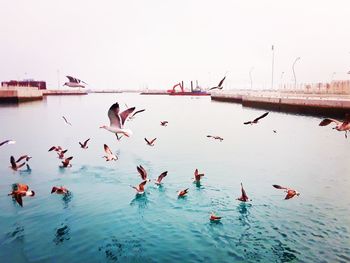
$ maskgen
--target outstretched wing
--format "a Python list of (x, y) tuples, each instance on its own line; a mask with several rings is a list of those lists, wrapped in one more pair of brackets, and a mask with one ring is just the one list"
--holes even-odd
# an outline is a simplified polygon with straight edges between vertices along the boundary
[(337, 125), (341, 124), (341, 122), (337, 120), (328, 118), (327, 118), (323, 120), (322, 120), (319, 125), (320, 126), (326, 126), (333, 122), (337, 124)]
[(145, 169), (140, 165), (141, 166), (137, 166), (137, 170), (139, 173), (142, 179), (145, 180), (147, 179), (147, 173)]
[(76, 83), (78, 83), (78, 80), (75, 78), (71, 76), (66, 76), (69, 80), (69, 82)]
[(245, 125), (250, 124), (253, 122), (251, 121), (247, 121), (249, 122), (244, 122)]
[(213, 87), (208, 90), (218, 89), (217, 88), (219, 87)]
[(254, 120), (253, 122), (256, 122), (265, 117), (270, 113), (268, 112), (265, 113)]
[(143, 182), (139, 184), (139, 189), (140, 191), (144, 191), (144, 187), (147, 182), (147, 180), (143, 181)]
[(113, 155), (113, 154), (109, 147), (105, 144), (104, 145), (104, 151), (109, 155)]
[(128, 117), (135, 109), (135, 107), (131, 107), (133, 108), (129, 108), (121, 113), (120, 112), (120, 116), (121, 120), (123, 126), (125, 122), (125, 121)]
[(91, 138), (87, 139), (84, 143), (83, 145), (85, 148), (87, 144), (90, 139)]
[(166, 172), (161, 173), (158, 178), (157, 181), (160, 183), (161, 182), (163, 178), (167, 176), (168, 171), (164, 171)]
[(150, 144), (150, 140), (149, 142), (147, 138), (144, 138), (144, 140), (148, 143), (146, 144)]
[(113, 104), (108, 111), (108, 116), (110, 120), (110, 126), (116, 127), (117, 128), (121, 128), (122, 123), (121, 122), (119, 115), (119, 105), (117, 102)]
[(288, 189), (288, 188), (278, 185), (273, 185), (274, 188), (279, 189)]
[(226, 77), (226, 76), (219, 82), (218, 87), (222, 87), (222, 85)]
[(10, 158), (10, 161), (12, 168), (16, 169), (17, 167), (15, 159), (12, 155)]
[(131, 118), (135, 116), (135, 115), (144, 111), (146, 110), (144, 109), (140, 110), (139, 110), (133, 113), (131, 117)]
[(24, 155), (19, 158), (17, 158), (19, 159), (15, 162), (18, 163), (22, 160), (26, 158), (27, 158), (28, 155)]
[(153, 138), (155, 139), (151, 140), (150, 144), (153, 144), (157, 138)]
[(14, 197), (18, 204), (22, 207), (23, 207), (23, 203), (22, 196), (21, 194), (15, 194)]

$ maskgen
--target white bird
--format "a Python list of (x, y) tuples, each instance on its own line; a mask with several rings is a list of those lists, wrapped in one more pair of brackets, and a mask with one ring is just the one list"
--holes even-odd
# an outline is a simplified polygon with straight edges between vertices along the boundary
[(105, 151), (107, 155), (102, 157), (106, 159), (106, 161), (110, 161), (112, 160), (116, 161), (118, 158), (117, 156), (113, 154), (109, 147), (105, 144), (104, 145), (104, 151)]
[(346, 114), (344, 122), (339, 121), (335, 119), (326, 118), (320, 122), (319, 126), (326, 126), (332, 122), (333, 122), (337, 125), (332, 129), (336, 129), (338, 131), (343, 131), (345, 132), (345, 136), (347, 139), (347, 133), (350, 129), (350, 115), (348, 114)]
[(108, 116), (110, 120), (110, 126), (104, 125), (100, 127), (105, 129), (115, 134), (118, 140), (119, 140), (118, 133), (120, 133), (128, 137), (132, 136), (132, 131), (128, 129), (123, 128), (123, 126), (125, 122), (128, 117), (135, 109), (135, 107), (129, 108), (123, 112), (119, 113), (119, 105), (117, 102), (112, 105), (108, 111)]

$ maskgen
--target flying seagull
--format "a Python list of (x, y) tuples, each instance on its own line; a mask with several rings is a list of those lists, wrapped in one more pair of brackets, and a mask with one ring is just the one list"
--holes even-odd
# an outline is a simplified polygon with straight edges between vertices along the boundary
[(62, 186), (58, 187), (54, 186), (51, 191), (51, 194), (53, 194), (53, 193), (66, 195), (69, 194), (68, 188), (67, 190), (66, 188)]
[(219, 82), (218, 86), (213, 87), (208, 90), (218, 89), (222, 90), (223, 89), (223, 85), (222, 87), (224, 81), (226, 77), (226, 76)]
[(14, 157), (12, 156), (11, 155), (10, 160), (11, 165), (10, 168), (11, 168), (15, 171), (16, 171), (25, 165), (25, 162), (22, 162), (24, 163), (18, 165), (16, 162)]
[(207, 135), (208, 138), (212, 138), (216, 140), (220, 140), (221, 143), (224, 139), (222, 137), (218, 136)]
[(299, 196), (300, 194), (300, 193), (293, 189), (285, 187), (278, 185), (273, 185), (273, 187), (277, 189), (281, 189), (286, 190), (284, 191), (288, 194), (285, 196), (285, 200), (287, 200), (293, 198), (295, 196)]
[(71, 126), (73, 125), (67, 120), (68, 119), (64, 116), (62, 116), (62, 117), (66, 123), (67, 124)]
[(1, 141), (0, 146), (7, 144), (14, 144), (17, 142), (13, 140), (6, 140), (2, 142)]
[(106, 159), (106, 161), (110, 161), (112, 160), (116, 161), (118, 158), (117, 156), (113, 154), (109, 147), (105, 144), (104, 145), (104, 150), (107, 155), (102, 157)]
[(265, 117), (270, 113), (268, 112), (265, 113), (259, 117), (255, 119), (252, 121), (250, 121), (244, 122), (245, 125), (250, 124), (257, 124), (259, 120)]
[(169, 121), (161, 121), (160, 124), (162, 126), (167, 126), (168, 122)]
[(137, 165), (137, 170), (141, 177), (143, 181), (151, 181), (151, 180), (147, 178), (147, 172), (140, 164), (138, 167)]
[(161, 185), (161, 182), (163, 178), (167, 176), (168, 171), (166, 171), (160, 174), (155, 182), (156, 185)]
[(243, 185), (241, 182), (241, 197), (237, 198), (237, 200), (244, 202), (251, 201), (253, 201), (249, 199), (243, 187)]
[(119, 133), (120, 133), (128, 137), (132, 135), (132, 131), (128, 129), (124, 129), (123, 126), (125, 122), (128, 117), (135, 109), (135, 107), (129, 108), (123, 112), (119, 113), (119, 106), (118, 102), (117, 102), (112, 105), (108, 111), (108, 116), (110, 120), (110, 126), (104, 125), (100, 127), (105, 129), (115, 134), (118, 140), (119, 139), (118, 134)]
[(74, 158), (72, 156), (67, 158), (63, 161), (62, 162), (63, 165), (61, 166), (65, 168), (72, 167), (71, 163), (70, 165), (70, 161)]
[(152, 146), (154, 146), (154, 143), (157, 138), (155, 138), (150, 141), (146, 138), (143, 139), (146, 141), (147, 145)]
[(144, 186), (146, 185), (147, 181), (147, 180), (144, 181), (139, 184), (139, 185), (135, 187), (136, 186), (131, 186), (130, 184), (130, 186), (136, 190), (137, 194), (143, 194), (144, 192)]
[(9, 196), (11, 195), (22, 208), (23, 206), (23, 202), (22, 197), (28, 196), (32, 196), (31, 197), (35, 195), (35, 192), (29, 189), (28, 185), (16, 183), (12, 185), (12, 192), (7, 195)]
[(350, 114), (346, 114), (345, 116), (345, 120), (343, 122), (338, 120), (334, 119), (327, 118), (321, 121), (319, 125), (320, 126), (326, 126), (331, 123), (333, 122), (337, 125), (332, 129), (336, 129), (338, 131), (344, 131), (345, 133), (345, 138), (347, 138), (347, 133), (350, 129)]
[(65, 85), (62, 86), (66, 86), (76, 88), (85, 88), (85, 85), (82, 84), (86, 84), (87, 86), (87, 83), (79, 79), (75, 78), (71, 76), (65, 76), (67, 77), (69, 81), (63, 84)]
[(86, 149), (88, 148), (87, 144), (90, 139), (91, 138), (87, 139), (84, 143), (79, 142), (79, 143), (81, 147), (81, 148)]

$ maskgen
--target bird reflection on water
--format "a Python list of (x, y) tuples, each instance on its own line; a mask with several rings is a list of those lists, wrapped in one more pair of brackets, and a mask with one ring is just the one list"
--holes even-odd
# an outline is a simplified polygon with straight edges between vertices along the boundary
[(53, 240), (53, 241), (57, 246), (65, 241), (70, 239), (70, 230), (69, 226), (65, 223), (62, 223), (60, 227), (56, 228), (55, 237)]
[(136, 194), (134, 198), (130, 203), (131, 206), (138, 205), (138, 207), (142, 209), (147, 208), (149, 201), (147, 198), (147, 196), (144, 192), (144, 194)]

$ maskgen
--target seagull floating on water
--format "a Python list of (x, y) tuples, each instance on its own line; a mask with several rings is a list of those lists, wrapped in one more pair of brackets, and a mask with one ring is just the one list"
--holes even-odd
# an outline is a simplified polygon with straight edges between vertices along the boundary
[(22, 197), (28, 196), (32, 196), (31, 197), (35, 195), (35, 192), (29, 189), (28, 185), (16, 183), (12, 185), (12, 192), (7, 195), (9, 196), (11, 195), (17, 202), (22, 208), (23, 206), (23, 202)]
[(259, 120), (265, 117), (270, 113), (268, 112), (265, 113), (252, 121), (250, 121), (244, 122), (245, 125), (250, 124), (257, 124)]
[(156, 185), (161, 185), (161, 182), (163, 178), (167, 176), (168, 171), (166, 171), (160, 174), (155, 182)]
[(1, 141), (0, 146), (2, 146), (6, 144), (14, 144), (17, 142), (13, 140), (6, 140), (2, 142)]
[(107, 155), (102, 157), (106, 159), (106, 161), (112, 161), (112, 160), (116, 161), (118, 158), (117, 156), (113, 154), (109, 147), (105, 144), (104, 145), (104, 150)]
[(81, 147), (81, 148), (86, 149), (88, 148), (87, 144), (90, 139), (91, 138), (87, 139), (84, 143), (79, 142), (79, 143)]
[(219, 82), (218, 86), (213, 87), (208, 90), (218, 89), (221, 90), (223, 89), (223, 85), (222, 87), (224, 81), (226, 77), (226, 76)]
[(137, 170), (141, 177), (143, 181), (152, 181), (148, 178), (147, 177), (147, 172), (140, 164), (138, 167), (137, 165)]
[(136, 190), (137, 194), (143, 194), (144, 192), (144, 186), (146, 185), (147, 181), (147, 180), (144, 181), (139, 184), (139, 185), (135, 187), (136, 186), (131, 186), (130, 184), (130, 186)]
[(11, 168), (15, 171), (16, 171), (25, 165), (25, 162), (24, 162), (21, 164), (17, 164), (17, 162), (16, 162), (14, 157), (12, 156), (11, 155), (10, 160), (11, 165), (10, 168)]
[(243, 187), (243, 185), (241, 182), (241, 197), (237, 198), (237, 200), (244, 202), (253, 201), (249, 199)]
[(62, 166), (63, 168), (67, 168), (72, 167), (72, 163), (71, 165), (70, 162), (73, 158), (73, 156), (67, 158), (63, 161), (62, 162), (63, 165)]
[(152, 146), (154, 146), (154, 143), (157, 138), (155, 138), (150, 141), (146, 138), (143, 139), (146, 141), (147, 145)]
[(104, 125), (99, 128), (103, 128), (115, 134), (118, 140), (119, 140), (118, 133), (120, 133), (128, 137), (132, 136), (132, 131), (128, 129), (123, 128), (123, 126), (125, 122), (128, 117), (135, 109), (135, 107), (129, 108), (123, 112), (119, 113), (119, 105), (117, 102), (112, 105), (108, 111), (108, 116), (110, 120), (110, 126), (108, 126)]
[(65, 116), (62, 116), (63, 120), (64, 118), (65, 123), (71, 126), (73, 125), (67, 120)]
[(333, 122), (337, 125), (332, 129), (336, 129), (338, 131), (344, 131), (345, 133), (345, 138), (347, 138), (347, 133), (350, 129), (350, 114), (346, 114), (345, 116), (345, 120), (343, 122), (338, 120), (334, 119), (327, 118), (321, 121), (319, 125), (320, 126), (326, 126), (331, 123)]
[(187, 195), (189, 188), (186, 189), (182, 190), (181, 189), (178, 193), (178, 197), (185, 197)]
[(286, 190), (284, 191), (288, 194), (285, 196), (285, 200), (287, 200), (293, 198), (295, 196), (299, 196), (300, 194), (300, 193), (293, 189), (285, 187), (278, 185), (273, 185), (273, 187), (277, 189), (281, 189)]
[(53, 193), (66, 195), (69, 194), (68, 188), (67, 190), (66, 188), (62, 186), (58, 187), (54, 186), (51, 191), (51, 194), (53, 194)]
[(220, 221), (222, 217), (218, 216), (217, 216), (212, 212), (210, 216), (210, 221), (215, 222), (216, 222)]

